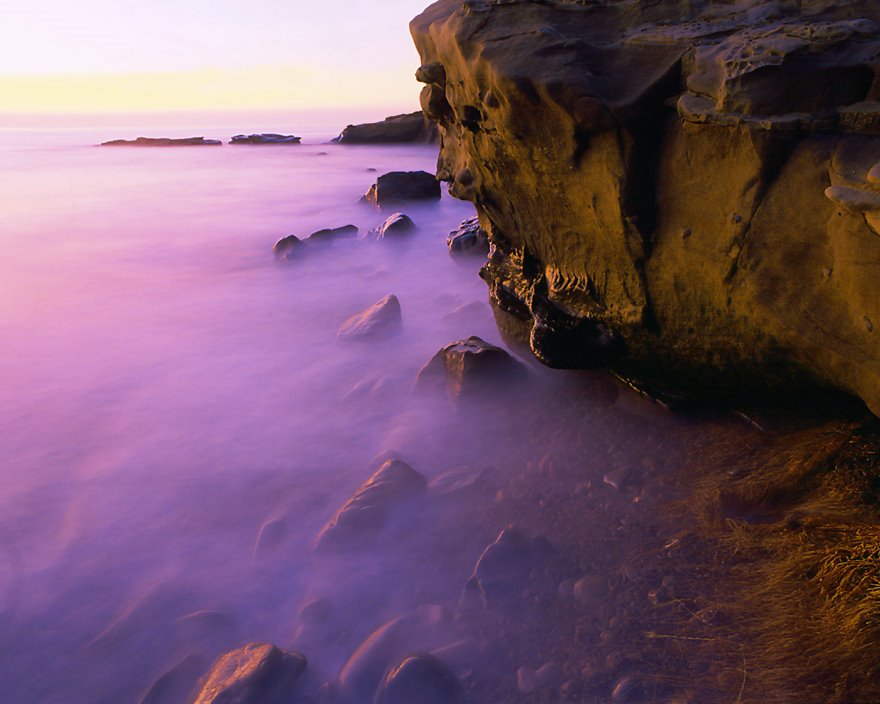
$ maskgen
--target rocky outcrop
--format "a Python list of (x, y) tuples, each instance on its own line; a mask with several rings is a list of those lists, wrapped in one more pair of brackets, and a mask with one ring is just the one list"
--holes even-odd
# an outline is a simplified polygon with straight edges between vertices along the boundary
[(230, 144), (239, 145), (293, 145), (301, 143), (301, 138), (293, 135), (285, 135), (274, 133), (263, 133), (259, 134), (254, 134), (246, 135), (242, 134), (233, 136), (230, 141)]
[(393, 144), (410, 143), (435, 144), (439, 142), (439, 132), (435, 123), (429, 119), (421, 112), (392, 116), (381, 122), (347, 126), (339, 136), (332, 141), (336, 143), (345, 144)]
[(104, 142), (99, 146), (121, 146), (154, 147), (189, 146), (218, 146), (222, 145), (222, 141), (218, 140), (206, 139), (203, 137), (179, 138), (153, 138), (139, 137), (134, 140), (127, 140), (121, 139)]
[(447, 246), (451, 255), (466, 254), (486, 255), (489, 250), (488, 234), (482, 229), (476, 216), (463, 221), (447, 236)]
[(493, 248), (483, 274), (497, 308), (527, 336), (535, 356), (550, 366), (578, 368), (607, 363), (646, 378), (662, 378), (694, 393), (780, 391), (819, 385), (857, 394), (880, 414), (880, 298), (874, 289), (880, 268), (880, 5), (866, 0), (795, 0), (703, 3), (677, 0), (506, 0), (440, 0), (412, 22), (411, 29), (421, 57), (422, 107), (439, 124), (443, 142), (437, 171), (454, 196), (474, 202)]
[(440, 184), (435, 177), (424, 171), (412, 172), (391, 172), (381, 175), (363, 197), (362, 202), (381, 207), (414, 201), (429, 200), (439, 200), (441, 196)]

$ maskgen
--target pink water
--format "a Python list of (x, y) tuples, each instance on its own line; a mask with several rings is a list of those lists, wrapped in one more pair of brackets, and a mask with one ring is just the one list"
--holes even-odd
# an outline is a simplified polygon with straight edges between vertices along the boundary
[[(275, 263), (270, 247), (281, 236), (348, 224), (371, 228), (383, 217), (357, 201), (379, 171), (433, 169), (437, 151), (429, 147), (345, 147), (325, 144), (338, 124), (309, 130), (301, 147), (138, 149), (95, 148), (104, 139), (152, 134), (149, 130), (0, 131), (0, 609), (0, 678), (4, 703), (138, 702), (146, 686), (185, 650), (177, 618), (207, 609), (229, 617), (239, 640), (289, 641), (294, 609), (311, 581), (309, 541), (335, 508), (362, 480), (370, 457), (389, 446), (401, 451), (427, 475), (491, 449), (450, 445), (441, 438), (442, 414), (413, 400), (410, 385), (419, 367), (442, 345), (464, 334), (499, 340), (487, 305), (446, 318), (464, 304), (486, 301), (477, 261), (456, 264), (446, 252), (445, 235), (473, 209), (444, 195), (440, 204), (406, 208), (422, 231), (405, 246), (363, 241), (341, 243), (292, 266)], [(391, 340), (363, 345), (337, 343), (336, 330), (344, 319), (392, 292), (401, 299), (404, 330)], [(253, 545), (263, 522), (281, 517), (290, 533), (269, 565), (254, 565)], [(227, 128), (162, 130), (162, 136), (228, 137), (249, 127), (232, 124)], [(347, 399), (353, 386), (370, 379), (382, 381), (373, 393)]]

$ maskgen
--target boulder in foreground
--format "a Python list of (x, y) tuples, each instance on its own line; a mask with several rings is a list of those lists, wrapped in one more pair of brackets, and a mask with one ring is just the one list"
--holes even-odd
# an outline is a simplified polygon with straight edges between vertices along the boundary
[(453, 195), (474, 202), (495, 250), (483, 274), (495, 303), (519, 322), (532, 345), (537, 358), (552, 366), (611, 364), (712, 400), (824, 387), (855, 393), (880, 414), (880, 200), (880, 4), (866, 0), (752, 1), (702, 4), (665, 0), (655, 2), (484, 0), (435, 2), (410, 25), (421, 59), (422, 107), (439, 125), (443, 138), (437, 173)]
[(475, 395), (497, 389), (507, 389), (513, 384), (517, 384), (526, 378), (527, 372), (524, 366), (513, 358), (504, 350), (488, 343), (475, 335), (465, 340), (456, 341), (441, 349), (419, 372), (416, 381), (416, 388), (446, 390), (452, 398)]
[(440, 182), (432, 175), (423, 171), (411, 172), (390, 172), (380, 176), (375, 183), (364, 196), (361, 201), (382, 207), (414, 201), (433, 200), (439, 200), (441, 196)]
[(260, 134), (254, 134), (246, 135), (242, 134), (233, 136), (230, 141), (230, 144), (239, 145), (295, 145), (301, 143), (301, 138), (293, 135), (285, 135), (274, 133), (264, 133)]
[(322, 529), (316, 539), (316, 548), (323, 549), (357, 544), (372, 537), (384, 527), (389, 516), (398, 505), (408, 499), (424, 494), (427, 490), (427, 482), (424, 476), (402, 461), (388, 459), (348, 500)]
[(101, 143), (101, 146), (126, 146), (149, 147), (193, 146), (217, 146), (222, 145), (222, 141), (218, 140), (206, 139), (202, 137), (178, 138), (153, 138), (139, 137), (134, 140), (113, 140)]
[(290, 704), (294, 699), (292, 691), (307, 665), (306, 657), (298, 653), (289, 652), (268, 644), (251, 643), (237, 650), (224, 654), (217, 659), (206, 677), (199, 693), (192, 704)]
[(400, 303), (396, 296), (390, 294), (365, 310), (347, 319), (339, 329), (337, 337), (347, 339), (360, 339), (389, 334), (399, 329), (402, 320)]
[(420, 110), (415, 113), (392, 116), (381, 122), (347, 126), (339, 136), (332, 141), (342, 144), (382, 144), (411, 143), (434, 144), (439, 142), (439, 130), (434, 122), (426, 118)]

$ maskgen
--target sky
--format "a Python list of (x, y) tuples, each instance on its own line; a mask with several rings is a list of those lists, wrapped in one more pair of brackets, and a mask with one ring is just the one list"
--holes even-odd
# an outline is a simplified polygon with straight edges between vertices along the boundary
[(385, 107), (389, 110), (417, 110), (419, 87), (412, 75), (420, 62), (408, 32), (408, 22), (432, 0), (136, 0), (0, 0), (0, 113), (104, 113), (233, 110), (308, 110), (353, 107)]

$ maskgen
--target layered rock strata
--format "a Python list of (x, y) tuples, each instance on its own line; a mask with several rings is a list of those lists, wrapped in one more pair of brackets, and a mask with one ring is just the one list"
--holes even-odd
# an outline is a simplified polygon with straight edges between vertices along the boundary
[(520, 323), (537, 358), (555, 367), (616, 366), (699, 392), (708, 388), (743, 393), (818, 385), (856, 394), (880, 414), (880, 300), (875, 283), (880, 274), (880, 7), (869, 0), (751, 0), (712, 3), (682, 0), (440, 0), (413, 21), (410, 27), (421, 57), (422, 107), (439, 124), (443, 142), (437, 171), (455, 196), (474, 202), (493, 247), (483, 274), (497, 308)]

